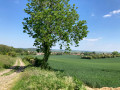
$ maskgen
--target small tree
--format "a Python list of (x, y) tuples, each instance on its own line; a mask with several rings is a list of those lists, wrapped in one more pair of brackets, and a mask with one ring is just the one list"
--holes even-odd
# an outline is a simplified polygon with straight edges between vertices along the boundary
[(16, 52), (12, 51), (8, 53), (9, 56), (16, 57)]
[(34, 46), (37, 46), (37, 51), (41, 51), (40, 50), (44, 53), (44, 58), (42, 59), (46, 62), (48, 61), (49, 55), (50, 55), (52, 46), (53, 46), (58, 42), (60, 42), (60, 48), (61, 50), (63, 45), (64, 46), (66, 47), (66, 50), (70, 50), (70, 45), (72, 45), (72, 43), (75, 43), (77, 47), (78, 45), (80, 40), (81, 40), (85, 37), (86, 37), (88, 32), (87, 29), (86, 21), (85, 20), (79, 21), (79, 16), (77, 13), (75, 5), (75, 3), (72, 7), (69, 3), (68, 5), (69, 0), (27, 0), (30, 2), (26, 4), (27, 8), (26, 7), (25, 11), (28, 15), (28, 17), (23, 19), (25, 20), (23, 23), (24, 27), (23, 28), (25, 33), (30, 34), (28, 35), (35, 39)]
[(117, 55), (118, 55), (120, 54), (116, 51), (112, 52), (112, 54), (116, 56)]

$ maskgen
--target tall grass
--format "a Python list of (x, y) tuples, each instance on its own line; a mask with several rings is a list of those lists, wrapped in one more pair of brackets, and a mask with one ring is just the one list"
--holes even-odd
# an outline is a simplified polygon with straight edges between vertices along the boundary
[[(84, 88), (82, 84), (83, 83), (79, 83), (79, 85), (77, 85), (73, 78), (69, 76), (65, 76), (59, 72), (50, 71), (41, 69), (40, 68), (30, 67), (32, 68), (27, 68), (23, 74), (22, 73), (21, 78), (16, 84), (13, 88), (12, 90), (74, 90), (74, 89), (80, 90), (84, 90)], [(79, 89), (78, 88), (79, 86)]]
[(0, 70), (2, 70), (4, 68), (8, 68), (11, 67), (15, 62), (16, 60), (17, 59), (6, 55), (0, 55)]

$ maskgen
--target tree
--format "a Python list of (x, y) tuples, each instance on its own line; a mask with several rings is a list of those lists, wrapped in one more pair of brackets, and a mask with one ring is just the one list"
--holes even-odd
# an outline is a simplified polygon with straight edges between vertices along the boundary
[(112, 52), (113, 55), (118, 55), (120, 54), (116, 51)]
[(7, 53), (15, 50), (14, 48), (9, 46), (3, 45), (0, 44), (0, 54), (6, 55)]
[(14, 51), (10, 51), (12, 52), (8, 52), (8, 55), (14, 57), (16, 57), (16, 52)]
[(75, 46), (78, 46), (80, 40), (81, 40), (85, 37), (86, 37), (88, 32), (87, 29), (86, 21), (84, 20), (79, 20), (79, 16), (76, 11), (77, 7), (76, 8), (74, 3), (72, 7), (69, 3), (70, 0), (27, 0), (30, 1), (26, 4), (27, 8), (23, 10), (28, 14), (28, 17), (24, 18), (23, 26), (24, 32), (25, 33), (29, 34), (29, 36), (35, 39), (34, 43), (35, 44), (33, 45), (37, 47), (37, 51), (42, 51), (44, 54), (44, 58), (42, 59), (46, 62), (47, 62), (50, 55), (52, 46), (54, 46), (57, 42), (61, 43), (59, 44), (61, 50), (64, 45), (66, 49), (67, 50), (71, 50), (69, 46), (73, 44), (71, 43), (75, 43)]

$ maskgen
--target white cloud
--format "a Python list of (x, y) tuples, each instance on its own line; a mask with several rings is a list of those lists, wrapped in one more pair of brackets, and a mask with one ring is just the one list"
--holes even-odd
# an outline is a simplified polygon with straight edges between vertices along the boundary
[(120, 8), (119, 10), (115, 10), (109, 13), (114, 14), (119, 14), (120, 12)]
[(99, 40), (102, 39), (101, 37), (99, 38), (90, 38), (88, 39), (84, 38), (83, 40), (85, 41), (94, 42)]
[(110, 13), (103, 16), (105, 18), (110, 17), (117, 14), (120, 14), (120, 8), (119, 10), (115, 10), (111, 12), (108, 12)]
[(103, 17), (105, 18), (113, 16), (110, 14), (105, 15)]

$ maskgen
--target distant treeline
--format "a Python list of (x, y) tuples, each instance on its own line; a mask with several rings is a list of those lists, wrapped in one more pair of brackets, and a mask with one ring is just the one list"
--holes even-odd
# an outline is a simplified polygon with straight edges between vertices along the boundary
[(8, 55), (14, 57), (17, 55), (29, 55), (33, 54), (32, 55), (37, 53), (34, 51), (29, 51), (25, 49), (17, 48), (12, 47), (10, 46), (4, 45), (0, 45), (0, 54), (3, 55)]
[(116, 51), (115, 51), (111, 53), (100, 53), (90, 52), (86, 52), (81, 55), (81, 58), (84, 59), (96, 59), (107, 58), (111, 58), (120, 57), (120, 53)]

